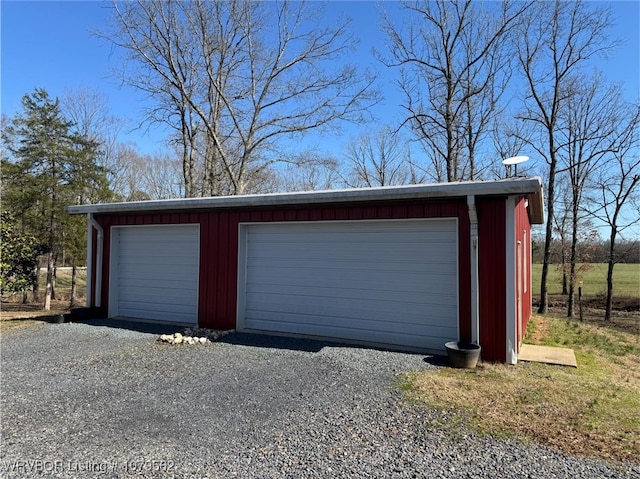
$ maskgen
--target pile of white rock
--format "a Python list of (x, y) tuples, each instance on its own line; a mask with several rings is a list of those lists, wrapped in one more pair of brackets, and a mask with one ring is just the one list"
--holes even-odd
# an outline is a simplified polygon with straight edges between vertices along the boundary
[(172, 334), (163, 334), (158, 339), (159, 341), (168, 343), (174, 345), (186, 344), (188, 345), (205, 344), (213, 342), (230, 333), (234, 330), (214, 330), (203, 328), (190, 328), (185, 330), (181, 333), (179, 332)]

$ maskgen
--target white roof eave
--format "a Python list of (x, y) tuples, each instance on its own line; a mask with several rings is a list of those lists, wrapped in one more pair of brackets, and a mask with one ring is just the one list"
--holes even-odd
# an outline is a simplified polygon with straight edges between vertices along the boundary
[(543, 222), (542, 183), (539, 177), (531, 178), (513, 178), (504, 180), (459, 182), (382, 187), (269, 194), (190, 198), (95, 204), (68, 206), (65, 210), (70, 214), (103, 214), (166, 211), (177, 211), (228, 208), (324, 204), (413, 199), (465, 197), (470, 195), (483, 196), (506, 195), (516, 195), (523, 194), (529, 197), (533, 223)]

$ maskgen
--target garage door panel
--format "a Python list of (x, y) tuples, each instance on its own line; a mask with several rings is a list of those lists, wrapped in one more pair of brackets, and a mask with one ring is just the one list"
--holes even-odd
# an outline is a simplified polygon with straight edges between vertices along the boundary
[[(389, 298), (372, 299), (356, 302), (351, 298), (327, 298), (323, 302), (316, 299), (310, 301), (308, 297), (302, 296), (288, 295), (268, 296), (252, 295), (247, 301), (247, 311), (257, 307), (261, 310), (273, 312), (285, 312), (292, 309), (301, 314), (315, 314), (343, 317), (348, 310), (349, 317), (376, 320), (392, 320), (391, 318), (401, 315), (396, 322), (416, 323), (425, 322), (426, 317), (424, 303), (412, 302), (414, 303), (396, 301)], [(429, 315), (441, 313), (454, 314), (457, 310), (449, 305), (441, 305), (430, 308)], [(284, 303), (287, 309), (283, 308)]]
[[(151, 241), (156, 244), (165, 243), (173, 243), (178, 239), (188, 242), (194, 242), (194, 238), (192, 232), (188, 228), (194, 225), (179, 225), (173, 224), (171, 225), (158, 225), (142, 226), (122, 227), (121, 233), (123, 238), (127, 238), (127, 243), (146, 243)], [(186, 229), (177, 229), (183, 227)]]
[(182, 255), (178, 255), (174, 253), (168, 256), (166, 252), (157, 254), (145, 253), (145, 257), (137, 257), (137, 251), (128, 254), (124, 252), (130, 259), (127, 264), (134, 266), (143, 265), (147, 265), (151, 262), (163, 266), (167, 269), (171, 268), (172, 270), (176, 267), (187, 265), (192, 266), (197, 263), (193, 260), (193, 256), (198, 252), (191, 251)]
[[(311, 241), (307, 241), (300, 244), (290, 244), (286, 242), (274, 242), (268, 245), (263, 245), (259, 247), (249, 248), (248, 255), (253, 258), (270, 260), (281, 256), (281, 251), (286, 250), (288, 261), (298, 261), (303, 259), (316, 260), (330, 259), (336, 261), (353, 261), (354, 256), (360, 258), (372, 257), (380, 252), (380, 248), (398, 243), (398, 236), (384, 243), (378, 244), (367, 242), (355, 235), (349, 235), (349, 242), (343, 243), (319, 243)], [(442, 261), (442, 255), (456, 253), (456, 245), (448, 242), (438, 243), (430, 243), (426, 241), (415, 243), (405, 243), (401, 237), (403, 251), (395, 251), (391, 250), (386, 252), (385, 260), (390, 261), (397, 259), (413, 257), (428, 259), (437, 263)]]
[(405, 304), (405, 309), (411, 304), (417, 304), (421, 308), (430, 308), (434, 306), (443, 305), (455, 306), (456, 294), (455, 290), (448, 290), (443, 293), (425, 292), (392, 291), (384, 290), (370, 290), (342, 288), (320, 288), (313, 286), (287, 286), (287, 292), (278, 291), (278, 286), (270, 285), (262, 285), (262, 288), (253, 288), (247, 293), (246, 304), (261, 304), (271, 302), (280, 303), (288, 307), (289, 302), (300, 298), (299, 301), (312, 302), (329, 302), (334, 300), (342, 300), (351, 301), (351, 305), (361, 301), (366, 304), (367, 301), (382, 301), (394, 303), (394, 307), (398, 308)]
[[(187, 263), (194, 264), (194, 253), (197, 253), (197, 246), (182, 246), (178, 241), (173, 241), (163, 245), (161, 248), (156, 244), (151, 247), (145, 243), (141, 243), (135, 246), (129, 244), (128, 247), (120, 248), (120, 257), (125, 258), (133, 263), (146, 263), (151, 260), (164, 261), (162, 262), (170, 261), (178, 264)], [(139, 255), (143, 252), (143, 256)]]
[(120, 316), (131, 318), (146, 319), (157, 321), (163, 321), (175, 323), (193, 323), (193, 312), (181, 310), (177, 311), (168, 311), (163, 308), (159, 308), (153, 304), (135, 304), (130, 307), (123, 307)]
[(241, 274), (243, 300), (242, 327), (249, 329), (306, 334), (430, 349), (443, 349), (444, 342), (458, 338), (457, 265), (457, 223), (455, 219), (419, 220), (266, 224), (246, 225), (244, 254), (246, 263)]
[[(292, 251), (300, 250), (302, 245), (313, 245), (314, 249), (332, 248), (333, 245), (339, 245), (343, 248), (350, 248), (354, 246), (351, 241), (351, 237), (359, 237), (367, 244), (374, 246), (393, 242), (397, 237), (397, 233), (387, 233), (349, 232), (348, 234), (334, 233), (320, 235), (316, 234), (294, 234), (290, 237), (279, 239), (277, 235), (257, 235), (257, 241), (252, 237), (248, 238), (250, 251), (260, 254), (268, 252), (271, 246), (284, 245)], [(423, 246), (426, 242), (433, 245), (450, 243), (450, 233), (444, 231), (437, 234), (421, 233), (403, 233), (403, 243), (409, 246)], [(363, 233), (367, 235), (365, 239), (361, 237)]]
[[(365, 332), (374, 331), (391, 334), (406, 333), (397, 329), (397, 324), (412, 330), (414, 334), (425, 336), (418, 326), (423, 323), (413, 323), (394, 321), (393, 317), (375, 320), (354, 317), (344, 318), (336, 318), (335, 316), (317, 315), (302, 315), (291, 313), (268, 313), (256, 320), (264, 322), (262, 329), (277, 331), (278, 329), (271, 329), (280, 325), (297, 326), (298, 324), (310, 327), (314, 327), (333, 328), (332, 337), (341, 337), (343, 332), (349, 330), (360, 330)], [(430, 323), (429, 335), (446, 336), (450, 332), (448, 327), (438, 325), (438, 319), (434, 317)]]
[(441, 350), (444, 343), (451, 341), (450, 334), (446, 332), (440, 335), (436, 333), (407, 335), (403, 333), (384, 331), (368, 328), (364, 329), (358, 328), (341, 328), (338, 332), (334, 326), (318, 323), (313, 324), (280, 322), (275, 320), (261, 320), (256, 323), (256, 330), (275, 332), (293, 332), (297, 334), (322, 337), (400, 346), (419, 349), (434, 350)]
[(120, 284), (122, 286), (120, 294), (130, 291), (134, 291), (138, 293), (147, 291), (170, 295), (179, 292), (181, 297), (186, 292), (196, 293), (194, 292), (193, 287), (188, 281), (184, 281), (173, 279), (159, 279), (151, 283), (147, 282), (143, 282), (134, 278), (127, 278), (122, 280)]
[[(425, 276), (421, 274), (406, 273), (388, 274), (389, 273), (378, 274), (364, 270), (350, 271), (328, 270), (314, 271), (313, 277), (305, 278), (303, 285), (314, 287), (334, 287), (367, 291), (375, 291), (381, 293), (389, 292), (394, 295), (398, 281), (406, 282), (406, 290), (418, 292), (437, 294), (444, 294), (450, 291), (450, 283), (445, 281), (430, 285), (429, 291), (424, 291)], [(305, 274), (304, 268), (300, 268), (299, 271), (290, 270), (287, 275), (275, 273), (272, 275), (267, 272), (261, 272), (252, 282), (247, 285), (247, 290), (251, 291), (254, 284), (268, 284), (273, 281), (274, 275), (282, 278), (278, 284), (285, 286), (297, 286), (303, 281), (296, 281), (295, 274)], [(367, 281), (363, 282), (363, 275), (368, 275)], [(454, 280), (456, 275), (446, 275)], [(254, 272), (249, 269), (249, 273)]]
[(184, 304), (176, 303), (171, 303), (159, 305), (154, 301), (144, 301), (140, 299), (136, 299), (135, 301), (120, 300), (120, 308), (123, 310), (133, 310), (138, 311), (153, 312), (157, 313), (162, 312), (173, 315), (178, 314), (184, 314), (185, 312), (189, 312), (189, 309), (184, 307)]
[(121, 291), (119, 299), (121, 303), (124, 301), (129, 301), (152, 302), (156, 301), (159, 295), (163, 296), (166, 302), (169, 302), (184, 305), (194, 304), (197, 300), (197, 294), (191, 288), (137, 288), (135, 291), (130, 289), (125, 289)]
[[(335, 298), (344, 298), (368, 300), (373, 300), (380, 299), (380, 294), (378, 291), (357, 289), (329, 287), (322, 287), (306, 285), (287, 285), (286, 289), (288, 294), (328, 300)], [(455, 291), (448, 290), (441, 294), (430, 291), (426, 293), (420, 290), (419, 285), (413, 285), (414, 292), (409, 290), (391, 292), (391, 299), (398, 302), (421, 302), (427, 307), (441, 304), (450, 306), (454, 303), (457, 297)], [(253, 283), (247, 286), (247, 301), (260, 294), (265, 300), (283, 294), (281, 286), (268, 283), (260, 284)]]
[(174, 322), (197, 323), (199, 260), (199, 225), (153, 225), (139, 227), (133, 226), (116, 228), (116, 242), (114, 265), (116, 295), (112, 309), (120, 316)]
[[(402, 221), (403, 234), (409, 234), (416, 233), (422, 237), (427, 237), (441, 233), (449, 233), (457, 231), (457, 224), (446, 221), (438, 223), (441, 220), (434, 219), (427, 232), (423, 227), (419, 218), (418, 220), (381, 221), (352, 221), (343, 223), (349, 223), (349, 229), (348, 234), (358, 234), (365, 233), (369, 236), (375, 233), (386, 233), (397, 234), (397, 225)], [(297, 242), (302, 238), (311, 236), (317, 238), (319, 232), (323, 237), (344, 238), (343, 231), (337, 232), (340, 227), (339, 222), (319, 221), (315, 222), (305, 223), (305, 229), (296, 231), (290, 230), (286, 238), (281, 238), (285, 241)], [(250, 234), (255, 233), (265, 238), (265, 242), (271, 239), (278, 239), (281, 233), (272, 229), (272, 224), (265, 223), (261, 224), (256, 223), (251, 225), (251, 229)], [(331, 229), (331, 223), (338, 226), (338, 229)], [(414, 224), (409, 224), (410, 221), (414, 221)]]
[(173, 281), (182, 282), (192, 280), (194, 268), (198, 268), (198, 264), (181, 264), (174, 267), (168, 267), (167, 265), (155, 263), (149, 263), (145, 264), (141, 263), (136, 264), (126, 263), (118, 265), (120, 277), (126, 279), (130, 278), (138, 280), (143, 279), (153, 279), (156, 281)]
[[(420, 332), (421, 327), (442, 327), (450, 332), (450, 326), (441, 326), (442, 318), (447, 318), (456, 313), (450, 306), (433, 307), (426, 315), (423, 311), (410, 311), (386, 308), (385, 312), (371, 308), (349, 309), (338, 309), (338, 304), (326, 305), (301, 305), (292, 313), (283, 310), (278, 304), (260, 304), (260, 309), (253, 309), (253, 305), (247, 305), (247, 316), (248, 320), (270, 318), (277, 320), (288, 318), (292, 321), (297, 321), (304, 323), (311, 321), (319, 321), (323, 324), (334, 324), (340, 327), (345, 324), (360, 321), (367, 323), (372, 327), (388, 331), (396, 331), (413, 326), (417, 326), (416, 332)], [(334, 321), (329, 321), (332, 317)]]
[[(371, 259), (370, 261), (356, 260), (352, 256), (347, 259), (324, 258), (305, 258), (304, 267), (315, 270), (326, 269), (346, 271), (361, 270), (384, 272), (425, 273), (425, 260), (419, 263), (413, 260), (400, 259), (396, 260), (382, 259)], [(252, 258), (252, 264), (248, 267), (257, 272), (261, 269), (270, 273), (275, 268), (284, 270), (301, 268), (300, 259), (278, 258), (277, 266), (273, 264), (273, 258)], [(442, 251), (434, 258), (430, 258), (428, 262), (429, 274), (456, 274), (456, 270), (446, 261), (446, 257), (451, 257), (451, 253)]]

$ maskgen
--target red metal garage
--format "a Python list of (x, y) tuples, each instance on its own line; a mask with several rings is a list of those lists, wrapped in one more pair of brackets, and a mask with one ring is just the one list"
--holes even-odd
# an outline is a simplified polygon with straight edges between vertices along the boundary
[(429, 352), (441, 352), (447, 340), (479, 341), (485, 361), (516, 363), (519, 346), (531, 313), (531, 224), (543, 223), (542, 188), (540, 178), (519, 178), (495, 181), (450, 183), (331, 191), (168, 200), (73, 206), (67, 209), (72, 214), (89, 214), (87, 305), (98, 309), (103, 314), (192, 324), (215, 329), (235, 329), (315, 336)]

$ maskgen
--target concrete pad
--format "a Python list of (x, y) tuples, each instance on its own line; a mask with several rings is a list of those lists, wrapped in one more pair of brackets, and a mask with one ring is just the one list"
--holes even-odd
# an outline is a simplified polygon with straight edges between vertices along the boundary
[(538, 362), (568, 366), (577, 367), (577, 363), (573, 349), (554, 347), (526, 344), (522, 344), (518, 356), (518, 360), (523, 361)]

